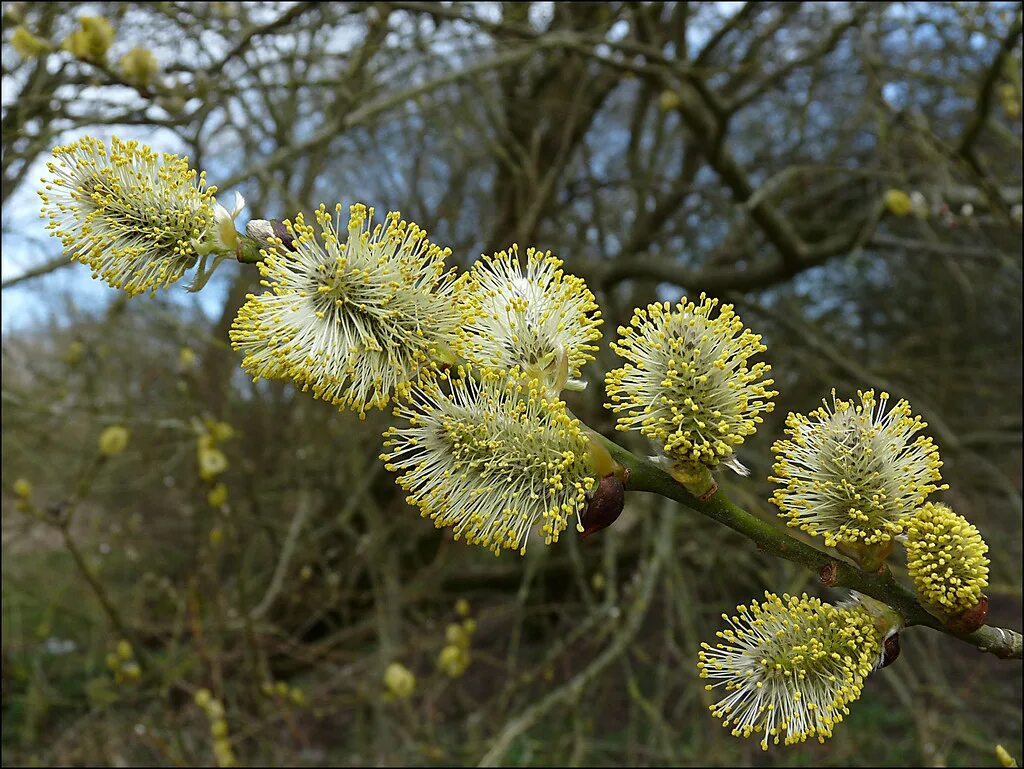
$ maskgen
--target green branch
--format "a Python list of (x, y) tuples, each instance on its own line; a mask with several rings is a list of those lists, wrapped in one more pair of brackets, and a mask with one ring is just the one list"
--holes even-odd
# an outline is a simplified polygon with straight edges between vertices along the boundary
[(784, 529), (775, 526), (736, 506), (720, 489), (703, 503), (692, 495), (670, 475), (653, 463), (638, 457), (603, 436), (599, 436), (617, 462), (630, 471), (626, 490), (651, 492), (676, 501), (697, 512), (721, 523), (753, 541), (761, 551), (799, 564), (817, 572), (823, 584), (855, 590), (885, 603), (901, 614), (907, 626), (925, 626), (957, 638), (981, 650), (1003, 658), (1022, 659), (1022, 635), (1017, 631), (987, 626), (968, 634), (958, 634), (947, 628), (921, 605), (912, 591), (898, 582), (887, 568), (875, 573), (867, 573), (846, 561), (834, 557), (789, 535)]
[(237, 256), (237, 260), (243, 264), (255, 264), (263, 259), (260, 251), (265, 248), (259, 241), (246, 235), (239, 233), (239, 246)]
[[(630, 472), (626, 490), (651, 492), (676, 501), (738, 532), (754, 542), (761, 551), (799, 564), (818, 573), (821, 584), (848, 588), (884, 602), (902, 615), (906, 626), (926, 626), (1003, 658), (1021, 659), (1024, 640), (1018, 631), (985, 626), (971, 633), (956, 633), (921, 605), (913, 591), (903, 585), (885, 568), (875, 573), (866, 572), (847, 561), (835, 557), (789, 535), (785, 529), (771, 524), (737, 506), (720, 489), (705, 501), (698, 500), (670, 475), (653, 463), (638, 457), (603, 436), (597, 435), (615, 460)], [(238, 262), (252, 264), (262, 259), (260, 242), (240, 234)]]

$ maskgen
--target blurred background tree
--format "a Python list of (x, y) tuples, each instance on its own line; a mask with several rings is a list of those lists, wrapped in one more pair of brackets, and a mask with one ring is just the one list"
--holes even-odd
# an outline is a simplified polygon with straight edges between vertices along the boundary
[[(905, 634), (900, 662), (870, 679), (863, 699), (828, 744), (761, 752), (756, 742), (735, 740), (710, 717), (694, 663), (698, 642), (713, 635), (720, 613), (768, 589), (823, 592), (809, 573), (752, 551), (740, 537), (667, 501), (632, 494), (617, 525), (581, 543), (573, 538), (499, 559), (455, 541), (412, 512), (377, 458), (387, 413), (360, 422), (279, 382), (250, 383), (226, 340), (232, 317), (258, 281), (253, 267), (226, 265), (199, 296), (178, 289), (128, 303), (69, 263), (39, 224), (35, 191), (50, 148), (85, 133), (133, 138), (188, 156), (225, 193), (242, 191), (251, 217), (282, 218), (340, 200), (399, 210), (453, 250), (458, 266), (514, 242), (552, 250), (599, 295), (607, 340), (636, 304), (705, 292), (735, 303), (746, 323), (764, 335), (781, 393), (779, 410), (739, 452), (753, 477), (728, 484), (732, 497), (770, 519), (769, 448), (788, 410), (808, 410), (831, 391), (875, 387), (909, 399), (941, 447), (950, 504), (978, 525), (992, 546), (991, 621), (1021, 626), (1021, 14), (1018, 3), (4, 3), (3, 8), (3, 763), (569, 764), (992, 765), (996, 743), (1021, 748), (1020, 662), (1002, 662), (922, 628)], [(609, 431), (613, 420), (601, 409), (602, 377), (614, 361), (606, 345), (570, 406), (590, 425)], [(129, 429), (127, 449), (101, 460), (97, 440), (111, 424)]]

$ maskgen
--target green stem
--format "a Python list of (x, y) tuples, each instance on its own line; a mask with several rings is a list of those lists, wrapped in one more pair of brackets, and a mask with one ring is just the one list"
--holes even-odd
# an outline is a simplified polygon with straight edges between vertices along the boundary
[[(1021, 659), (1024, 642), (1020, 633), (1012, 630), (987, 626), (968, 634), (954, 633), (919, 603), (913, 591), (898, 582), (886, 568), (874, 573), (868, 573), (846, 561), (838, 559), (789, 535), (784, 529), (775, 526), (738, 507), (720, 489), (702, 501), (687, 491), (685, 487), (658, 466), (637, 456), (601, 435), (594, 433), (599, 442), (604, 444), (614, 459), (631, 473), (626, 490), (651, 492), (674, 500), (742, 534), (755, 543), (759, 550), (797, 563), (817, 572), (824, 584), (855, 590), (885, 603), (901, 614), (907, 626), (924, 625), (1003, 658)], [(247, 236), (240, 235), (238, 262), (252, 264), (262, 260), (261, 243)]]
[(260, 252), (264, 247), (259, 241), (246, 235), (239, 233), (239, 245), (237, 253), (237, 261), (243, 264), (256, 264), (264, 259)]
[(761, 551), (792, 561), (817, 572), (820, 578), (830, 586), (840, 586), (855, 590), (885, 603), (901, 614), (907, 626), (922, 625), (959, 639), (979, 649), (1003, 658), (1022, 659), (1022, 635), (1017, 631), (986, 626), (970, 634), (958, 634), (951, 631), (921, 605), (912, 591), (898, 582), (886, 568), (874, 573), (868, 573), (845, 561), (833, 557), (791, 536), (782, 528), (777, 527), (738, 507), (720, 490), (702, 503), (670, 475), (652, 462), (640, 458), (603, 436), (598, 435), (617, 462), (629, 470), (627, 491), (646, 491), (669, 498), (738, 532), (754, 542)]

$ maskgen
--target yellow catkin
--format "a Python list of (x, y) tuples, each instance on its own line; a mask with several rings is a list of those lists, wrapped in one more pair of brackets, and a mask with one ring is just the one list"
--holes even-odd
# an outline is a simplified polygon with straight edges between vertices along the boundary
[(997, 759), (1002, 767), (1010, 768), (1014, 768), (1018, 766), (1017, 762), (1011, 754), (1000, 744), (995, 745), (995, 754)]
[(914, 207), (910, 196), (905, 191), (897, 189), (888, 189), (884, 195), (884, 203), (889, 212), (896, 216), (902, 217), (910, 215), (913, 211)]
[(583, 365), (594, 358), (600, 336), (601, 314), (592, 294), (582, 279), (564, 272), (561, 261), (547, 252), (528, 247), (524, 264), (517, 245), (508, 250), (481, 258), (456, 282), (455, 293), (467, 333), (465, 358), (475, 369), (504, 377), (514, 366), (530, 378), (539, 379), (552, 394), (560, 392), (570, 379), (577, 380)]
[(199, 475), (202, 480), (209, 481), (227, 470), (229, 464), (226, 455), (218, 448), (201, 446), (197, 452), (199, 469)]
[(223, 506), (227, 503), (229, 495), (228, 487), (223, 482), (219, 482), (210, 489), (208, 493), (207, 498), (209, 505), (214, 508), (219, 508)]
[(20, 477), (13, 483), (13, 490), (16, 496), (22, 499), (28, 499), (32, 494), (33, 488), (31, 482), (24, 478)]
[(410, 670), (400, 663), (392, 662), (387, 667), (384, 674), (384, 683), (387, 691), (396, 699), (408, 699), (416, 689), (416, 677)]
[(971, 608), (978, 603), (988, 582), (988, 548), (977, 528), (945, 505), (928, 503), (915, 513), (906, 526), (906, 544), (908, 570), (918, 592), (925, 602), (947, 614), (955, 614)]
[(717, 633), (719, 642), (713, 646), (703, 642), (698, 657), (699, 676), (709, 682), (705, 688), (710, 692), (722, 688), (722, 697), (709, 708), (736, 737), (758, 737), (764, 751), (772, 744), (797, 744), (813, 738), (823, 743), (849, 712), (849, 705), (859, 698), (865, 681), (880, 653), (882, 637), (868, 613), (856, 607), (836, 607), (807, 596), (779, 596), (766, 592), (764, 601), (738, 606), (736, 616), (721, 615), (728, 627)]
[(485, 547), (497, 554), (504, 548), (525, 552), (529, 532), (538, 525), (546, 543), (556, 542), (574, 516), (581, 531), (580, 514), (597, 480), (591, 465), (587, 439), (579, 422), (568, 412), (563, 401), (547, 397), (536, 380), (524, 380), (516, 368), (508, 378), (474, 378), (473, 373), (460, 368), (458, 378), (449, 373), (424, 380), (394, 413), (406, 423), (387, 430), (382, 458), (388, 470), (398, 473), (397, 483), (410, 494), (406, 499), (440, 527), (452, 527), (456, 538)]
[(882, 546), (903, 532), (907, 518), (934, 492), (948, 487), (941, 485), (941, 459), (931, 438), (917, 434), (927, 426), (919, 416), (913, 416), (909, 403), (903, 399), (890, 408), (888, 394), (869, 390), (848, 401), (837, 398), (833, 390), (831, 403), (824, 401), (821, 407), (807, 415), (790, 413), (786, 421), (786, 439), (775, 442), (772, 449), (776, 456), (771, 480), (779, 485), (772, 500), (788, 524), (825, 539), (827, 546)]
[(47, 230), (60, 239), (67, 255), (89, 266), (94, 276), (133, 295), (166, 287), (178, 280), (196, 262), (200, 248), (214, 226), (215, 187), (206, 187), (205, 176), (189, 168), (187, 158), (157, 153), (143, 144), (112, 138), (109, 149), (103, 141), (89, 136), (52, 150), (53, 160), (46, 165), (50, 174), (39, 193)]
[(48, 41), (33, 34), (23, 26), (17, 26), (10, 40), (12, 46), (18, 54), (24, 59), (33, 59), (42, 56), (51, 51), (53, 47)]
[(452, 644), (443, 647), (438, 657), (437, 663), (438, 669), (450, 677), (455, 678), (460, 677), (468, 667), (470, 663), (470, 654), (468, 649)]
[(122, 426), (116, 425), (106, 428), (101, 434), (98, 442), (100, 453), (105, 456), (110, 457), (114, 456), (122, 452), (126, 448), (129, 438), (128, 430)]
[(103, 63), (115, 36), (114, 29), (105, 18), (97, 16), (81, 16), (79, 20), (79, 28), (70, 33), (61, 46), (77, 58), (98, 63)]
[(422, 373), (449, 359), (461, 348), (461, 320), (452, 300), (453, 273), (445, 273), (444, 260), (450, 252), (427, 241), (425, 231), (391, 211), (380, 224), (373, 224), (373, 210), (359, 204), (350, 207), (347, 241), (339, 240), (341, 205), (337, 205), (333, 217), (322, 204), (316, 214), (318, 230), (306, 223), (302, 215), (283, 223), (292, 240), (288, 247), (276, 235), (259, 266), (266, 292), (250, 296), (233, 323), (230, 334), (233, 346), (245, 354), (242, 365), (255, 378), (287, 378), (324, 400), (364, 416), (368, 409), (385, 407), (391, 400), (403, 397)]
[(678, 304), (656, 303), (636, 310), (628, 326), (618, 328), (619, 339), (611, 347), (627, 364), (606, 374), (607, 407), (618, 415), (617, 430), (636, 430), (657, 443), (663, 454), (675, 463), (712, 467), (731, 460), (735, 448), (756, 431), (763, 414), (774, 410), (772, 379), (765, 378), (771, 367), (766, 363), (747, 364), (750, 357), (766, 350), (760, 336), (748, 331), (728, 303), (715, 312), (719, 302), (702, 294), (698, 304), (683, 298)]
[(159, 63), (153, 53), (145, 47), (136, 46), (123, 56), (119, 63), (122, 74), (126, 80), (139, 86), (147, 86), (153, 83), (160, 71)]

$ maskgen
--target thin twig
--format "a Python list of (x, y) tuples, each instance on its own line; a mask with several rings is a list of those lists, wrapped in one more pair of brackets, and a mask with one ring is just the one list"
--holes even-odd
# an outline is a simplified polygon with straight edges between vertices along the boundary
[(270, 583), (263, 598), (250, 614), (250, 619), (258, 619), (264, 616), (275, 600), (283, 585), (299, 536), (311, 512), (312, 506), (307, 494), (303, 491), (298, 501), (296, 513), (292, 520)]
[(13, 287), (23, 282), (31, 280), (48, 274), (73, 263), (68, 257), (62, 255), (58, 257), (26, 271), (14, 277), (3, 281), (0, 285), (0, 290)]

